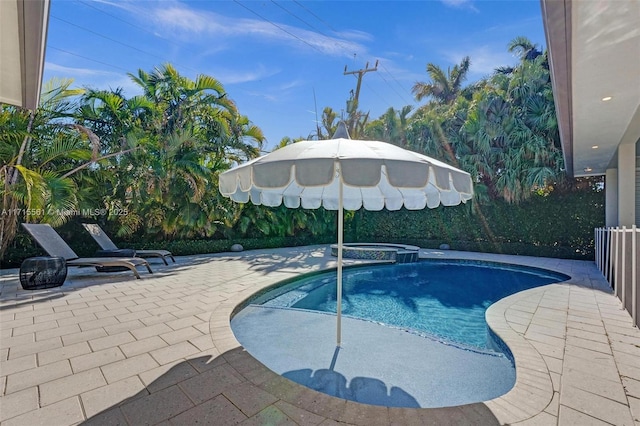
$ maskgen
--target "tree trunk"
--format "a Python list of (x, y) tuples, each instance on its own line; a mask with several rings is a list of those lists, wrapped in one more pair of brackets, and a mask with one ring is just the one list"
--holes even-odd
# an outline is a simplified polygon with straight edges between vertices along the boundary
[(7, 174), (4, 179), (5, 191), (2, 202), (2, 210), (0, 213), (0, 260), (4, 259), (4, 256), (9, 245), (14, 239), (18, 224), (18, 200), (8, 193), (9, 183)]
[(484, 232), (488, 239), (488, 243), (492, 244), (493, 249), (493, 253), (503, 253), (500, 244), (496, 242), (495, 236), (493, 232), (490, 227), (488, 222), (480, 207), (480, 203), (476, 201), (472, 201), (472, 206), (475, 213), (479, 218)]
[[(21, 165), (23, 160), (24, 154), (31, 139), (30, 135), (35, 117), (35, 113), (31, 109), (30, 116), (26, 131), (26, 134), (20, 147), (17, 159), (15, 165)], [(14, 168), (10, 179), (10, 186), (15, 184), (19, 173), (17, 169)]]
[[(17, 181), (19, 173), (15, 167), (7, 167), (4, 172), (5, 176), (3, 177), (4, 187), (4, 192), (2, 202), (2, 210), (0, 213), (0, 260), (4, 259), (4, 256), (9, 245), (14, 240), (18, 225), (18, 201), (15, 197), (11, 195), (11, 187), (15, 185)], [(26, 151), (31, 139), (30, 135), (35, 117), (35, 112), (31, 110), (25, 136), (19, 150), (15, 165), (21, 165)]]

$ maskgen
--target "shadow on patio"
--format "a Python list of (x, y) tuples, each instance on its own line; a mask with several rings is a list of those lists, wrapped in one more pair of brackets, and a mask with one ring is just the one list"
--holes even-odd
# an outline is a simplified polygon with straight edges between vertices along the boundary
[[(178, 363), (134, 395), (115, 403), (107, 409), (92, 415), (89, 411), (92, 401), (83, 397), (85, 409), (90, 417), (82, 425), (127, 424), (131, 425), (154, 424), (167, 421), (171, 424), (208, 424), (225, 425), (246, 422), (253, 424), (319, 424), (328, 419), (342, 423), (368, 425), (383, 424), (498, 425), (498, 421), (487, 407), (481, 403), (462, 406), (430, 409), (394, 408), (361, 404), (332, 397), (297, 384), (272, 372), (241, 348), (235, 348), (215, 357), (199, 357)], [(94, 398), (105, 398), (115, 401), (120, 398), (107, 386)]]

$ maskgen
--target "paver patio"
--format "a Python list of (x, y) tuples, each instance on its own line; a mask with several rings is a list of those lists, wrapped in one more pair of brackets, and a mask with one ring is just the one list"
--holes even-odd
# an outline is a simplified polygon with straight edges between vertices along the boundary
[(430, 409), (391, 408), (359, 404), (321, 394), (276, 375), (245, 352), (235, 339), (228, 324), (231, 313), (238, 304), (258, 290), (288, 277), (336, 266), (326, 246), (253, 251), (244, 253), (181, 257), (176, 265), (153, 264), (155, 275), (141, 274), (144, 279), (136, 280), (130, 273), (99, 274), (87, 269), (72, 269), (63, 287), (38, 291), (21, 290), (16, 270), (2, 270), (0, 304), (0, 425), (143, 424), (365, 424), (460, 424), (580, 424), (640, 425), (640, 334), (592, 262), (444, 251), (421, 250), (422, 257), (461, 258), (500, 261), (547, 268), (572, 276), (568, 282), (536, 288), (507, 297), (491, 306), (486, 315), (490, 326), (510, 347), (516, 359), (517, 383), (509, 393), (490, 401), (457, 407)]

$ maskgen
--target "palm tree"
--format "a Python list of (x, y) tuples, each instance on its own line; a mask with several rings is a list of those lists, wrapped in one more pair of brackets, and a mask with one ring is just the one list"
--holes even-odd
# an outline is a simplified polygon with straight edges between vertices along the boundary
[(403, 147), (407, 145), (407, 137), (408, 115), (412, 111), (412, 106), (408, 105), (397, 111), (391, 107), (378, 119), (368, 124), (364, 133), (366, 137), (378, 140), (389, 142)]
[(499, 79), (500, 84), (492, 89), (477, 94), (460, 133), (468, 152), (462, 152), (458, 146), (457, 153), (464, 168), (476, 176), (486, 187), (490, 196), (499, 197), (511, 203), (518, 203), (530, 197), (534, 190), (545, 189), (562, 178), (562, 159), (552, 94), (546, 76), (547, 72), (542, 65), (543, 56), (531, 62), (524, 62), (518, 66), (518, 70), (525, 68), (527, 72), (515, 72), (510, 76), (507, 90), (502, 84), (503, 75)]
[(201, 74), (197, 76), (195, 81), (183, 76), (170, 64), (155, 68), (150, 74), (140, 69), (137, 76), (129, 74), (133, 81), (141, 87), (146, 98), (157, 107), (155, 112), (161, 115), (155, 118), (160, 121), (153, 124), (161, 126), (160, 127), (165, 134), (170, 134), (176, 130), (180, 130), (187, 124), (200, 115), (207, 109), (213, 108), (219, 111), (224, 110), (237, 113), (236, 105), (228, 98), (223, 86), (220, 82), (213, 77)]
[[(216, 224), (221, 222), (217, 208), (221, 198), (216, 187), (218, 173), (227, 169), (233, 164), (258, 156), (264, 136), (259, 128), (252, 124), (246, 116), (241, 115), (219, 81), (210, 76), (198, 75), (195, 80), (180, 75), (173, 66), (167, 64), (149, 73), (139, 69), (137, 76), (130, 75), (134, 82), (141, 86), (144, 99), (133, 99), (131, 104), (121, 103), (126, 106), (125, 123), (133, 118), (136, 124), (131, 128), (117, 124), (126, 132), (123, 136), (140, 148), (129, 158), (122, 160), (118, 167), (119, 175), (115, 181), (119, 202), (127, 204), (131, 217), (117, 217), (120, 227), (116, 233), (125, 234), (138, 230), (144, 222), (146, 234), (172, 238), (176, 237), (209, 236), (216, 232)], [(142, 107), (139, 111), (127, 107)]]
[(539, 50), (537, 45), (533, 43), (527, 38), (523, 36), (519, 36), (510, 41), (507, 47), (509, 52), (516, 54), (521, 61), (532, 61), (543, 54), (543, 52)]
[(323, 110), (321, 120), (323, 125), (318, 126), (318, 130), (319, 134), (317, 136), (318, 140), (326, 140), (331, 138), (335, 132), (337, 128), (338, 122), (336, 121), (338, 118), (338, 114), (330, 107), (325, 107)]
[(432, 63), (427, 63), (427, 72), (432, 82), (416, 82), (412, 89), (417, 101), (421, 101), (424, 97), (431, 97), (438, 103), (451, 104), (457, 97), (460, 93), (462, 84), (466, 78), (470, 65), (470, 58), (466, 55), (459, 64), (455, 65), (453, 69), (449, 68), (446, 73), (438, 66)]
[(146, 117), (152, 113), (154, 104), (141, 95), (126, 99), (121, 88), (112, 91), (88, 89), (81, 98), (80, 105), (75, 115), (77, 122), (91, 128), (94, 132), (106, 146), (116, 149), (126, 144), (127, 134), (139, 130)]
[[(275, 150), (279, 149), (292, 144), (305, 140), (305, 139), (304, 137), (291, 138), (287, 136), (286, 136), (281, 139), (279, 143), (274, 149)], [(306, 139), (307, 140), (312, 140), (310, 139)]]
[(98, 150), (99, 139), (89, 130), (69, 121), (75, 106), (73, 100), (84, 91), (70, 88), (72, 80), (53, 80), (44, 84), (40, 107), (35, 111), (26, 112), (15, 107), (0, 105), (0, 127), (7, 130), (2, 132), (0, 179), (3, 213), (0, 217), (0, 257), (2, 257), (15, 235), (19, 221), (34, 221), (60, 225), (76, 212), (82, 202), (82, 198), (86, 193), (78, 190), (78, 183), (88, 172), (88, 166), (97, 163), (105, 158)]

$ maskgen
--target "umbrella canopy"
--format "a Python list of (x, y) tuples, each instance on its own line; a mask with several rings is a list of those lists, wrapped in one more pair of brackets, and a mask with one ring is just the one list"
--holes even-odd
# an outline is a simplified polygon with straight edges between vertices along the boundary
[(338, 319), (337, 342), (339, 347), (341, 338), (340, 325), (342, 288), (342, 257), (343, 209), (356, 210), (363, 208), (370, 210), (398, 210), (403, 207), (412, 210), (436, 207), (440, 205), (451, 206), (466, 202), (474, 196), (470, 174), (431, 158), (384, 142), (347, 139), (348, 135), (343, 128), (337, 132), (346, 136), (329, 140), (297, 142), (241, 165), (220, 175), (219, 186), (221, 194), (238, 202), (275, 207), (283, 203), (289, 208), (317, 209), (321, 206), (329, 210), (338, 210), (338, 255), (337, 312)]

